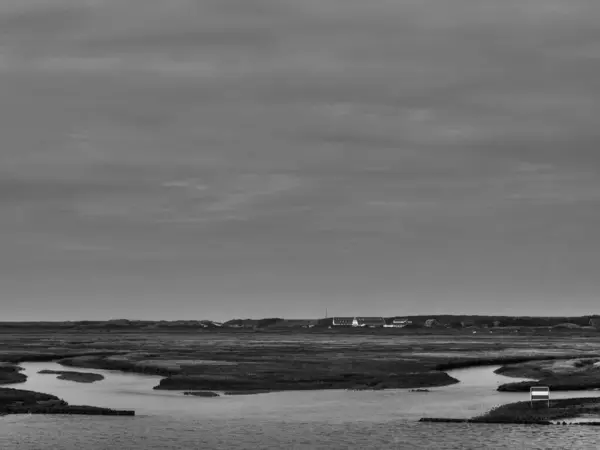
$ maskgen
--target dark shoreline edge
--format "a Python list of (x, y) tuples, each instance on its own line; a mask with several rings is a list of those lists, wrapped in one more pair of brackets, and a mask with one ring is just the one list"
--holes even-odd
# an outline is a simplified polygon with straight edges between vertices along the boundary
[[(587, 358), (600, 357), (600, 354), (596, 353), (576, 355), (571, 354), (567, 355), (543, 355), (541, 354), (525, 356), (514, 356), (472, 359), (461, 359), (444, 363), (441, 363), (435, 366), (435, 370), (443, 371), (482, 366), (514, 364), (542, 360), (561, 360), (579, 358)], [(497, 369), (496, 372), (501, 369)]]
[(67, 414), (90, 415), (105, 415), (134, 416), (136, 411), (128, 410), (117, 410), (109, 408), (99, 407), (84, 405), (70, 405), (65, 401), (54, 395), (34, 391), (0, 387), (0, 415), (19, 414)]
[(458, 423), (481, 424), (493, 424), (516, 425), (553, 425), (553, 423), (549, 421), (541, 421), (543, 420), (535, 421), (534, 420), (528, 421), (521, 421), (517, 420), (511, 421), (483, 420), (466, 419), (450, 418), (441, 418), (425, 417), (427, 418), (422, 418), (417, 422), (440, 423)]
[(444, 418), (421, 418), (418, 422), (435, 423), (459, 423), (478, 424), (517, 425), (535, 425), (548, 426), (552, 425), (557, 426), (600, 426), (600, 418), (598, 422), (586, 422), (570, 423), (557, 421), (556, 423), (549, 421), (519, 421), (517, 420), (508, 422), (506, 421), (500, 421), (488, 420), (484, 421), (480, 420)]
[(182, 393), (187, 396), (194, 396), (198, 397), (211, 398), (218, 397), (221, 395), (217, 393), (210, 391), (187, 391)]
[(8, 409), (0, 410), (0, 416), (25, 414), (62, 415), (94, 415), (117, 416), (135, 416), (135, 410), (117, 410), (109, 408), (102, 408), (85, 405), (68, 405), (63, 407), (49, 408), (19, 408), (15, 407)]
[(516, 420), (512, 421), (486, 420), (461, 419), (449, 418), (421, 418), (418, 422), (435, 423), (458, 423), (481, 424), (514, 425), (538, 425), (547, 426), (552, 425), (559, 426), (600, 426), (600, 419), (596, 422), (584, 422), (570, 423), (558, 420), (554, 423), (550, 421), (545, 421), (541, 420), (537, 421), (532, 420), (530, 421), (521, 420), (523, 421)]
[(436, 418), (421, 418), (418, 422), (459, 423), (509, 424), (550, 425), (567, 424), (566, 420), (576, 419), (582, 415), (592, 413), (599, 416), (596, 421), (576, 423), (572, 425), (600, 425), (600, 397), (583, 397), (551, 400), (548, 408), (544, 401), (532, 407), (529, 401), (514, 402), (498, 406), (479, 416), (468, 419)]
[(5, 385), (22, 383), (26, 381), (27, 377), (25, 374), (21, 373), (24, 369), (16, 364), (8, 362), (0, 363), (0, 385)]
[(1, 362), (16, 364), (21, 363), (46, 362), (57, 362), (63, 359), (88, 356), (112, 356), (130, 353), (130, 350), (111, 350), (109, 351), (103, 350), (97, 351), (76, 352), (62, 353), (51, 353), (46, 354), (40, 353), (28, 355), (18, 355), (2, 354), (0, 361)]

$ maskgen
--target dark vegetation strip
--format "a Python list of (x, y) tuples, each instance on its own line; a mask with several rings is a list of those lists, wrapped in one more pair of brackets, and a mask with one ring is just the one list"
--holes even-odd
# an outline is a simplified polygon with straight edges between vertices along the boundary
[(268, 393), (275, 392), (277, 391), (267, 390), (252, 390), (244, 391), (246, 390), (241, 390), (239, 391), (228, 391), (223, 394), (228, 395), (251, 395), (255, 394)]
[(541, 420), (537, 421), (534, 420), (530, 421), (521, 421), (517, 420), (508, 422), (504, 421), (486, 421), (467, 419), (443, 418), (421, 418), (418, 422), (443, 423), (458, 423), (481, 424), (489, 424), (512, 425), (540, 425), (544, 426), (551, 425), (586, 426), (600, 426), (600, 421), (596, 422), (582, 422), (570, 423), (557, 421), (556, 423)]
[(255, 377), (250, 377), (246, 374), (242, 373), (227, 375), (178, 375), (162, 379), (155, 390), (192, 390), (225, 391), (231, 394), (244, 392), (249, 394), (270, 391), (343, 389), (370, 389), (375, 390), (399, 388), (409, 388), (427, 386), (439, 386), (453, 384), (459, 381), (442, 372), (418, 372), (402, 374), (353, 374), (347, 377), (342, 374), (308, 373), (289, 376), (279, 373), (265, 374)]
[[(550, 401), (550, 407), (546, 407), (546, 402), (541, 401), (533, 403), (533, 408), (529, 401), (524, 401), (506, 404), (497, 407), (482, 415), (469, 419), (423, 418), (419, 420), (422, 422), (451, 422), (474, 423), (503, 424), (525, 424), (548, 425), (552, 424), (552, 421), (558, 421), (575, 418), (580, 415), (585, 414), (596, 414), (600, 415), (600, 398), (592, 397), (576, 398), (553, 400)], [(589, 424), (600, 425), (600, 418), (598, 422), (586, 423)]]
[(563, 376), (557, 375), (545, 378), (535, 381), (527, 381), (503, 384), (496, 389), (501, 392), (529, 392), (531, 387), (541, 385), (549, 387), (551, 391), (576, 391), (596, 389), (600, 389), (600, 381), (597, 374), (567, 374)]
[(148, 375), (148, 374), (167, 377), (180, 374), (179, 370), (172, 370), (162, 367), (143, 367), (135, 365), (135, 360), (131, 361), (125, 360), (113, 360), (107, 359), (103, 356), (118, 356), (117, 352), (112, 354), (104, 355), (97, 359), (75, 359), (90, 356), (100, 356), (98, 355), (85, 355), (69, 357), (58, 360), (57, 363), (63, 366), (105, 370), (115, 370), (127, 373), (135, 373)]
[(500, 368), (495, 371), (495, 373), (533, 379), (537, 381), (525, 381), (508, 383), (500, 385), (497, 390), (503, 392), (528, 392), (532, 386), (539, 385), (543, 385), (547, 386), (554, 391), (562, 391), (571, 390), (576, 391), (594, 389), (600, 389), (600, 380), (598, 376), (598, 370), (595, 365), (598, 361), (597, 355), (587, 355), (581, 359), (577, 359), (573, 364), (573, 370), (565, 372), (554, 372), (551, 366), (546, 366), (543, 362), (539, 363), (511, 365), (507, 365)]
[(576, 398), (551, 400), (549, 409), (546, 405), (546, 402), (540, 401), (534, 402), (532, 407), (530, 401), (524, 401), (506, 404), (499, 406), (480, 416), (473, 418), (474, 421), (486, 421), (493, 420), (498, 421), (525, 420), (557, 420), (573, 418), (584, 413), (600, 413), (600, 398), (590, 397), (584, 398)]
[[(473, 367), (495, 365), (502, 365), (529, 362), (529, 361), (546, 360), (558, 360), (573, 359), (579, 357), (599, 357), (599, 354), (584, 354), (576, 355), (571, 354), (567, 355), (542, 355), (495, 357), (493, 358), (484, 358), (462, 359), (441, 363), (435, 366), (435, 370), (443, 371), (459, 369)], [(500, 368), (494, 372), (501, 373)]]
[(56, 396), (49, 394), (41, 393), (33, 391), (8, 388), (0, 388), (0, 415), (13, 414), (79, 414), (102, 415), (135, 415), (135, 411), (123, 410), (117, 410), (99, 407), (80, 405), (71, 405)]
[(97, 351), (53, 353), (41, 353), (29, 354), (25, 351), (21, 354), (5, 354), (0, 351), (0, 359), (3, 361), (12, 363), (31, 362), (51, 362), (62, 359), (75, 357), (92, 356), (114, 356), (119, 354), (130, 353), (130, 350), (112, 350), (110, 351)]
[(24, 406), (6, 408), (4, 412), (0, 414), (24, 414), (67, 415), (97, 415), (120, 416), (135, 416), (135, 411), (131, 410), (118, 410), (82, 405), (68, 405), (61, 407), (44, 407), (40, 406), (22, 407)]
[(19, 371), (23, 370), (20, 366), (5, 365), (0, 367), (0, 385), (14, 384), (19, 383), (25, 382), (27, 380), (27, 376)]
[(184, 395), (188, 396), (207, 397), (217, 397), (221, 396), (219, 394), (215, 392), (205, 391), (190, 391), (188, 392), (184, 392)]
[(493, 424), (504, 424), (527, 425), (552, 425), (552, 422), (548, 421), (538, 420), (522, 420), (516, 419), (508, 421), (484, 420), (465, 419), (447, 418), (431, 418), (421, 418), (419, 422), (446, 423), (470, 423)]
[(85, 372), (65, 371), (46, 370), (42, 370), (37, 373), (42, 374), (53, 374), (60, 375), (56, 378), (63, 380), (85, 383), (90, 383), (103, 380), (104, 376), (100, 374), (90, 373)]

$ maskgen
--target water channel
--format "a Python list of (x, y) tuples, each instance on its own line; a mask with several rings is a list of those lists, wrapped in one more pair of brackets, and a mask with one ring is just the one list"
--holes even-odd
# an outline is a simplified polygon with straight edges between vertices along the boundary
[[(56, 363), (22, 363), (29, 380), (13, 387), (53, 394), (74, 405), (79, 404), (136, 410), (136, 417), (50, 416), (5, 416), (0, 422), (5, 432), (0, 442), (2, 448), (44, 449), (52, 447), (36, 446), (35, 436), (57, 430), (62, 430), (52, 439), (61, 448), (77, 448), (84, 436), (90, 449), (112, 448), (106, 443), (112, 438), (129, 443), (124, 448), (361, 448), (366, 444), (371, 448), (479, 448), (489, 444), (495, 448), (535, 448), (535, 436), (556, 440), (560, 438), (547, 429), (531, 435), (531, 427), (510, 427), (501, 434), (498, 426), (477, 425), (466, 428), (460, 424), (425, 424), (416, 422), (421, 417), (441, 417), (468, 418), (484, 412), (500, 404), (528, 399), (528, 393), (506, 393), (495, 391), (499, 384), (520, 380), (495, 374), (496, 366), (486, 366), (449, 371), (460, 383), (446, 387), (430, 388), (430, 392), (411, 392), (407, 390), (361, 391), (328, 390), (324, 391), (294, 391), (241, 396), (225, 396), (210, 398), (186, 396), (177, 391), (156, 391), (152, 389), (162, 377), (93, 369), (67, 368)], [(54, 375), (37, 373), (44, 369), (101, 373), (106, 379), (92, 384), (60, 380)], [(551, 393), (553, 398), (600, 396), (600, 391)], [(562, 448), (589, 448), (584, 446), (570, 447), (576, 440), (572, 437), (560, 444)], [(372, 434), (375, 441), (361, 444), (361, 439)], [(523, 447), (518, 443), (526, 441), (532, 446)], [(504, 440), (514, 439), (505, 447)], [(436, 430), (436, 436), (431, 436), (431, 428)], [(30, 446), (24, 445), (26, 438), (30, 440)], [(13, 441), (2, 442), (12, 436)]]

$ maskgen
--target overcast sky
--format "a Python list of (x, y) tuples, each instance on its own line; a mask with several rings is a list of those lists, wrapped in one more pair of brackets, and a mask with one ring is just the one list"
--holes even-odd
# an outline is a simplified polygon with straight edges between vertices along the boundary
[(0, 13), (0, 296), (2, 320), (153, 319), (308, 318), (329, 315), (394, 315), (439, 313), (577, 315), (600, 311), (600, 4), (593, 0), (1, 0)]

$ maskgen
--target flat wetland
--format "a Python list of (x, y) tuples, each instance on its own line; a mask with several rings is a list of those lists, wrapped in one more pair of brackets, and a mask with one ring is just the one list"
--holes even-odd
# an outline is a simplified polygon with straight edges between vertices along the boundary
[[(503, 366), (496, 372), (509, 376), (538, 379), (540, 374), (562, 380), (585, 374), (586, 386), (595, 387), (600, 377), (596, 361), (600, 361), (600, 333), (582, 332), (539, 333), (483, 332), (476, 334), (463, 331), (449, 332), (441, 329), (439, 333), (404, 330), (349, 330), (342, 332), (304, 330), (296, 332), (208, 331), (100, 331), (13, 330), (0, 334), (0, 362), (0, 383), (17, 385), (24, 381), (17, 364), (29, 361), (56, 361), (72, 376), (77, 367), (102, 370), (114, 370), (159, 376), (154, 389), (186, 392), (199, 397), (210, 397), (212, 392), (245, 395), (268, 392), (334, 389), (362, 390), (417, 389), (451, 385), (459, 382), (445, 371), (458, 368), (485, 365)], [(559, 417), (569, 417), (568, 411), (563, 409)]]
[(346, 333), (311, 332), (285, 333), (187, 331), (183, 332), (110, 332), (22, 331), (10, 330), (10, 334), (0, 333), (0, 361), (16, 363), (27, 361), (60, 360), (65, 369), (78, 367), (117, 370), (164, 376), (156, 389), (189, 390), (253, 391), (346, 388), (356, 389), (417, 388), (448, 385), (457, 382), (443, 371), (456, 367), (486, 364), (513, 364), (532, 359), (561, 358), (595, 355), (600, 347), (600, 333), (585, 336), (572, 333), (557, 333), (553, 335), (485, 333), (477, 335), (462, 332), (433, 334), (414, 332), (383, 333), (378, 331), (350, 330)]

